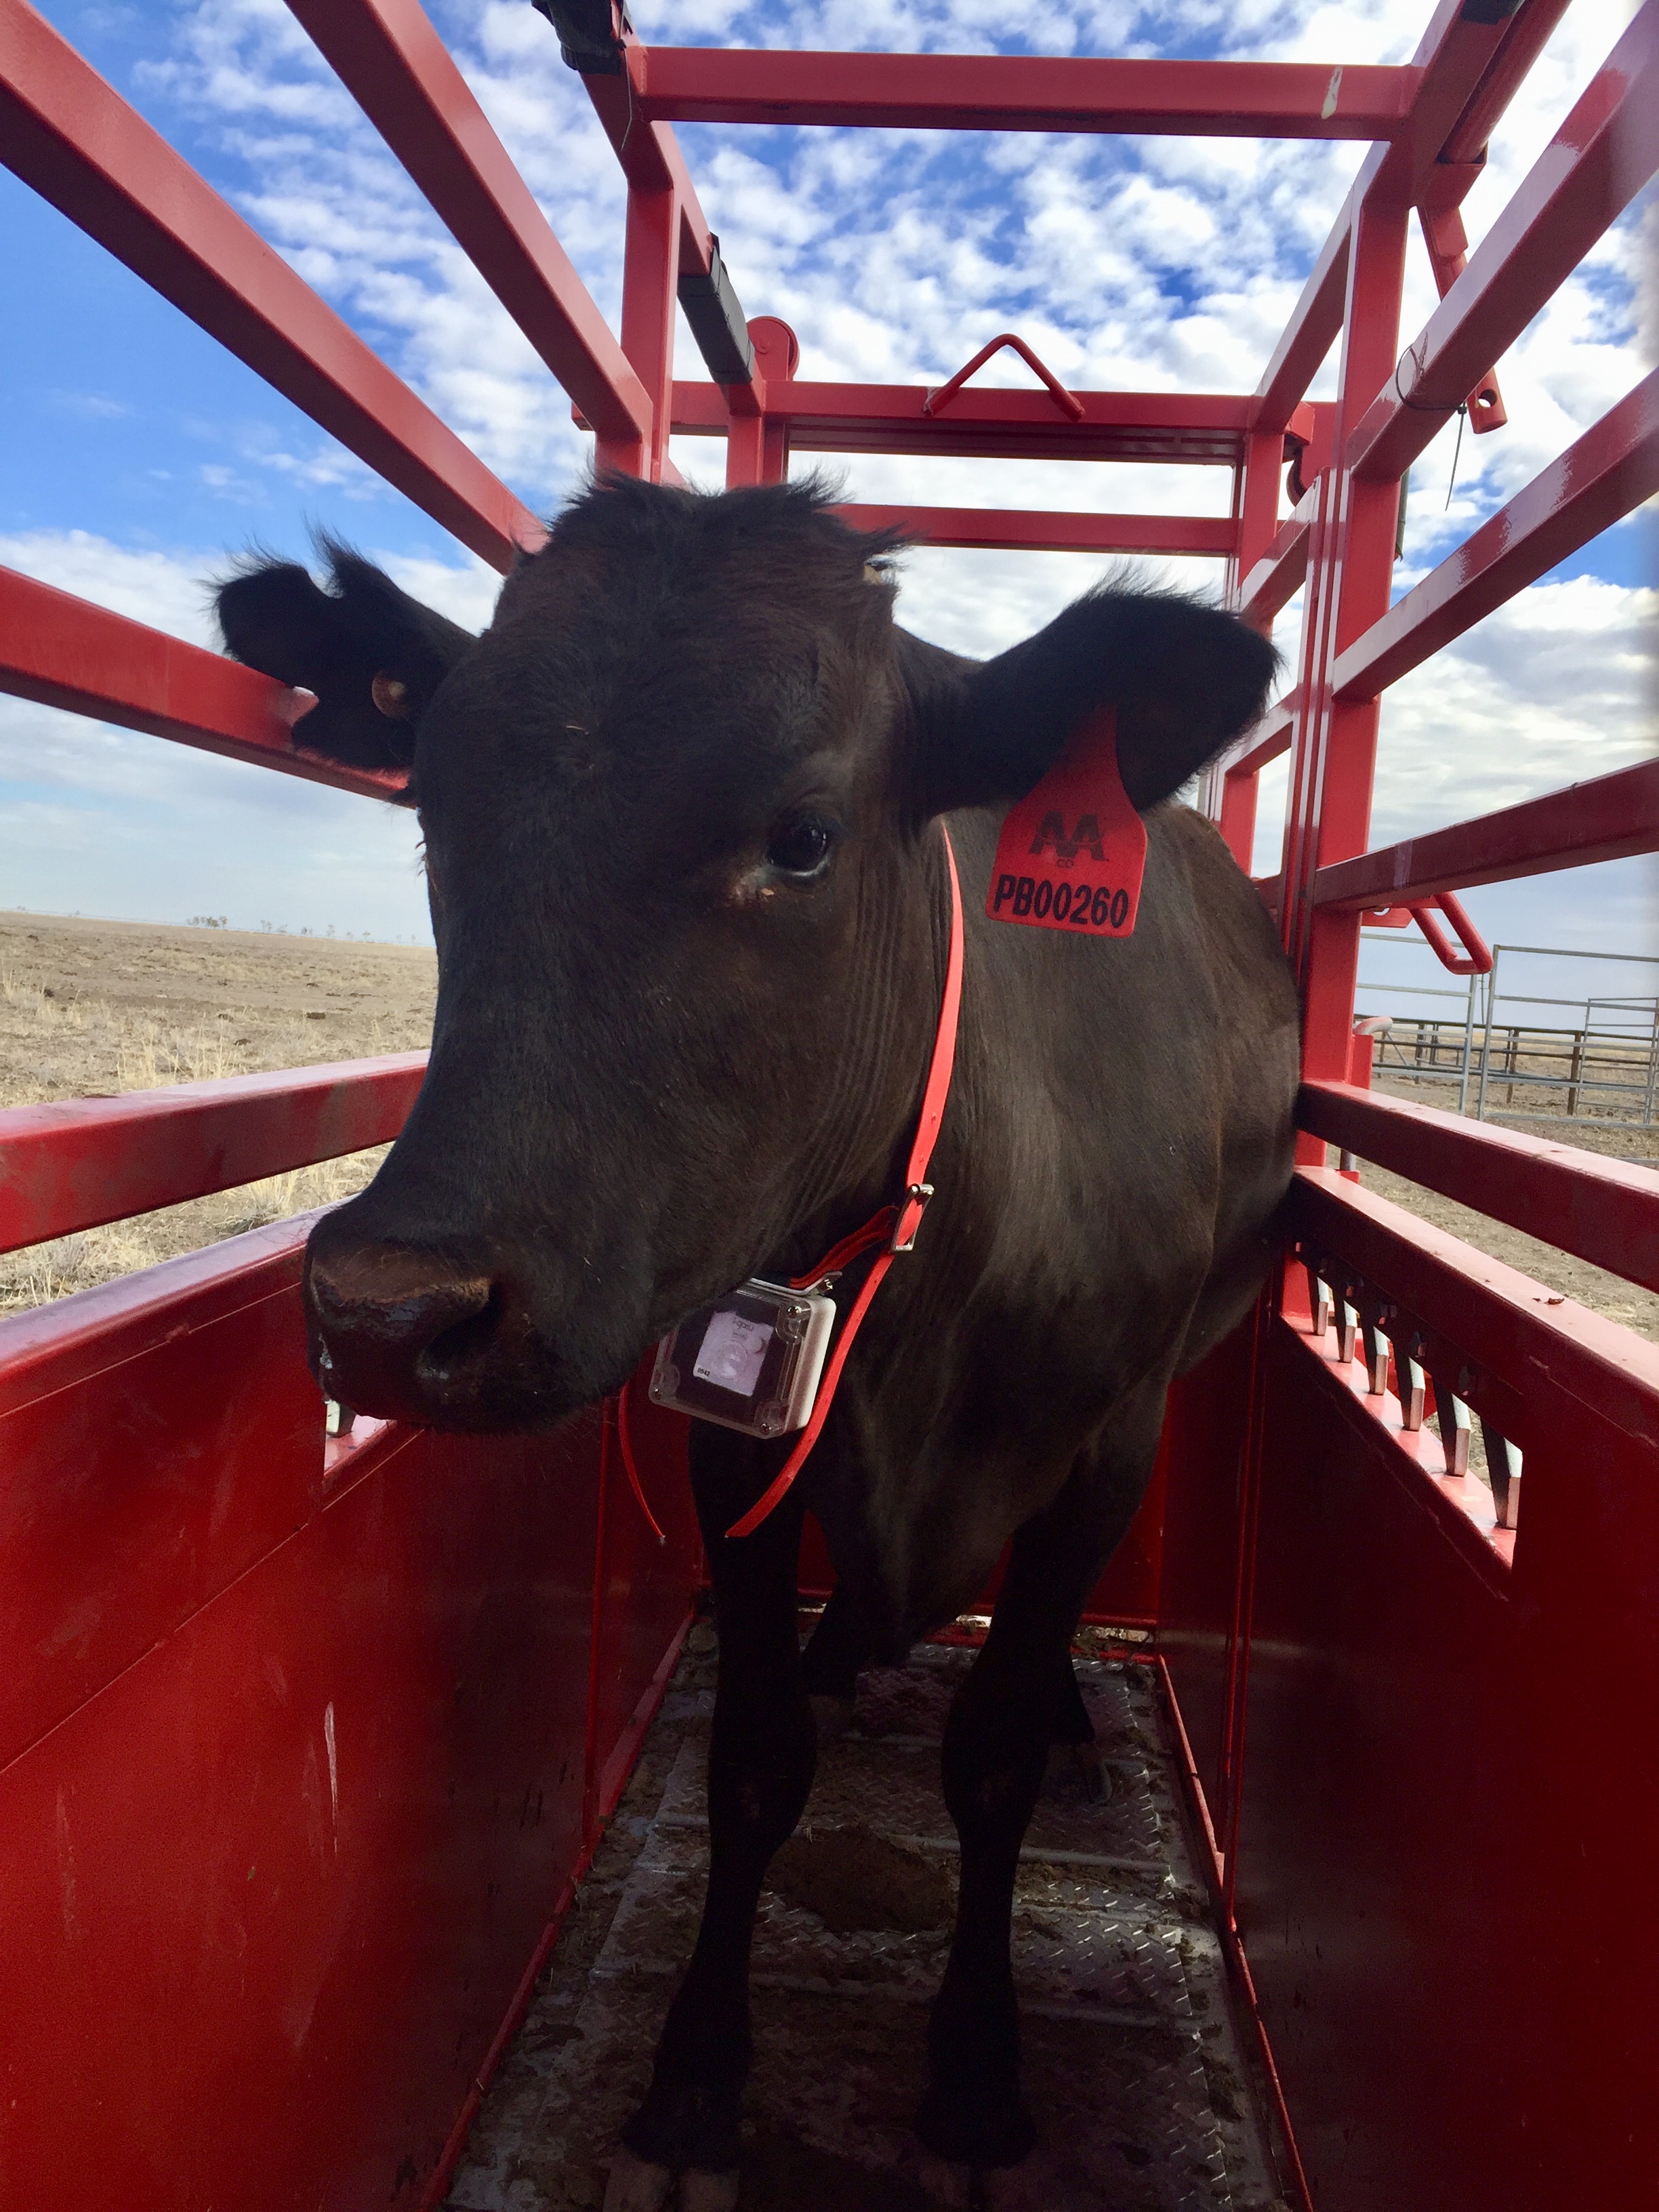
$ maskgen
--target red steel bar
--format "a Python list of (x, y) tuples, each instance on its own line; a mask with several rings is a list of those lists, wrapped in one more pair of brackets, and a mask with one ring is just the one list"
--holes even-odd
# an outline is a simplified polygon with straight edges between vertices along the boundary
[(1518, 1432), (1510, 1438), (1524, 1448), (1537, 1371), (1637, 1435), (1654, 1437), (1659, 1428), (1659, 1349), (1622, 1325), (1583, 1308), (1362, 1188), (1333, 1169), (1303, 1166), (1295, 1174), (1287, 1210), (1292, 1232), (1308, 1235), (1506, 1385), (1517, 1401)]
[(1415, 902), (1440, 893), (1659, 849), (1659, 761), (1649, 761), (1486, 816), (1323, 866), (1316, 876), (1312, 894), (1317, 905), (1354, 912)]
[[(1253, 431), (1246, 441), (1243, 462), (1235, 473), (1232, 509), (1237, 537), (1224, 572), (1224, 597), (1228, 606), (1241, 609), (1242, 581), (1255, 567), (1276, 533), (1285, 440), (1280, 430)], [(1259, 787), (1255, 775), (1228, 775), (1225, 761), (1212, 763), (1202, 778), (1198, 802), (1201, 811), (1215, 822), (1238, 865), (1248, 872), (1252, 860)], [(1271, 629), (1272, 617), (1251, 610), (1244, 617), (1266, 632)]]
[[(1468, 263), (1468, 241), (1459, 204), (1437, 208), (1419, 207), (1422, 230), (1438, 294), (1443, 299)], [(1507, 413), (1495, 373), (1489, 371), (1480, 379), (1465, 400), (1468, 426), (1474, 434), (1484, 435), (1507, 424)], [(1465, 176), (1471, 185), (1480, 173), (1475, 165), (1461, 171), (1448, 167), (1438, 173), (1460, 179), (1459, 192), (1468, 188), (1460, 181)]]
[(1413, 58), (1419, 80), (1410, 124), (1392, 145), (1378, 145), (1368, 156), (1323, 246), (1260, 385), (1261, 428), (1284, 428), (1343, 325), (1348, 256), (1355, 213), (1375, 195), (1397, 204), (1411, 204), (1444, 189), (1438, 173), (1447, 160), (1468, 164), (1474, 156), (1444, 149), (1464, 144), (1467, 118), (1474, 110), (1488, 132), (1502, 115), (1525, 72), (1510, 70), (1504, 58), (1510, 47), (1534, 36), (1534, 20), (1552, 9), (1559, 15), (1561, 0), (1522, 0), (1520, 11), (1508, 21), (1480, 25), (1465, 21), (1464, 0), (1442, 0)]
[(1401, 126), (1419, 88), (1414, 69), (1323, 64), (740, 50), (634, 46), (628, 51), (635, 90), (646, 113), (655, 120), (910, 129), (1385, 140)]
[[(768, 382), (767, 419), (787, 424), (793, 447), (822, 452), (938, 453), (1037, 458), (1126, 459), (1237, 465), (1257, 403), (1247, 396), (1082, 392), (1073, 394), (1085, 410), (1078, 422), (1065, 419), (1047, 391), (975, 386), (962, 390), (943, 418), (927, 413), (928, 387), (790, 381), (779, 387)], [(725, 399), (714, 384), (675, 380), (672, 429), (676, 434), (726, 434), (728, 425)]]
[(1414, 205), (1431, 185), (1447, 141), (1456, 127), (1472, 94), (1486, 76), (1509, 33), (1508, 18), (1497, 13), (1491, 0), (1440, 0), (1413, 59), (1420, 78), (1407, 113), (1390, 143), (1374, 149), (1362, 171), (1358, 205)]
[[(1316, 481), (1317, 506), (1310, 536), (1309, 570), (1279, 916), (1283, 938), (1304, 981), (1304, 1072), (1312, 1076), (1346, 1077), (1351, 1048), (1352, 996), (1358, 946), (1358, 915), (1316, 916), (1310, 888), (1316, 867), (1365, 850), (1378, 725), (1375, 702), (1334, 701), (1329, 689), (1329, 671), (1342, 648), (1382, 616), (1389, 605), (1397, 519), (1397, 493), (1393, 486), (1357, 484), (1342, 467), (1331, 467)], [(1395, 356), (1407, 239), (1407, 209), (1366, 200), (1358, 212), (1351, 254), (1334, 450), (1341, 452), (1344, 431)]]
[(537, 544), (544, 534), (537, 519), (311, 289), (24, 0), (0, 0), (0, 155), (15, 173), (480, 556), (505, 572), (520, 546)]
[(1302, 1129), (1633, 1282), (1659, 1291), (1659, 1185), (1650, 1170), (1340, 1082), (1304, 1084), (1297, 1115)]
[(1306, 579), (1311, 525), (1317, 503), (1317, 487), (1310, 489), (1291, 516), (1280, 522), (1267, 545), (1243, 579), (1237, 592), (1237, 611), (1254, 625), (1265, 629), (1302, 586)]
[(987, 509), (854, 503), (837, 506), (833, 511), (849, 526), (860, 531), (899, 528), (918, 542), (955, 546), (1207, 556), (1228, 556), (1236, 541), (1237, 525), (1230, 518)]
[(638, 366), (648, 398), (651, 418), (643, 439), (599, 434), (596, 456), (597, 465), (663, 481), (672, 399), (680, 226), (676, 195), (672, 189), (650, 191), (629, 185), (625, 238), (622, 343), (629, 361)]
[(1441, 160), (1448, 165), (1483, 163), (1489, 138), (1547, 42), (1567, 11), (1571, 0), (1529, 0), (1505, 23), (1504, 38), (1441, 151)]
[(1236, 489), (1234, 509), (1237, 522), (1237, 539), (1227, 581), (1229, 604), (1237, 605), (1242, 597), (1241, 585), (1272, 544), (1279, 527), (1280, 484), (1284, 471), (1283, 434), (1279, 429), (1257, 430), (1249, 436)]
[[(581, 80), (629, 185), (630, 196), (671, 194), (678, 212), (677, 268), (681, 274), (708, 275), (714, 241), (674, 133), (667, 125), (642, 117), (629, 76), (589, 74)], [(765, 375), (758, 360), (749, 386), (722, 387), (726, 404), (735, 416), (752, 419), (764, 411)], [(672, 313), (664, 343), (672, 368)], [(632, 31), (625, 33), (626, 42), (634, 44)]]
[(288, 0), (292, 11), (565, 391), (603, 437), (649, 438), (653, 417), (652, 400), (417, 0)]
[(755, 356), (756, 386), (766, 398), (769, 411), (763, 415), (752, 411), (746, 401), (733, 406), (728, 423), (726, 488), (782, 482), (787, 477), (790, 440), (788, 417), (779, 410), (783, 396), (793, 389), (793, 379), (799, 357), (799, 342), (791, 327), (777, 317), (763, 316), (748, 319), (747, 332)]
[[(1490, 974), (1495, 965), (1492, 952), (1455, 896), (1448, 890), (1438, 894), (1432, 902), (1412, 905), (1408, 910), (1425, 940), (1448, 972), (1462, 975)], [(1463, 950), (1459, 953), (1439, 926), (1437, 915), (1443, 915), (1451, 925)]]
[(0, 690), (368, 797), (393, 799), (404, 787), (402, 774), (354, 769), (304, 755), (295, 734), (311, 699), (244, 666), (11, 570), (0, 568)]
[(1065, 416), (1073, 422), (1083, 420), (1085, 411), (1081, 404), (1059, 380), (1025, 342), (1016, 334), (1006, 331), (992, 338), (937, 390), (930, 392), (923, 406), (929, 416), (940, 414), (981, 366), (1004, 348), (1013, 350), (1039, 378)]
[(399, 1133), (422, 1079), (428, 1054), (414, 1053), (142, 1091), (115, 1097), (55, 1102), (0, 1110), (0, 1252), (5, 1252), (388, 1142)]
[(1397, 481), (1472, 387), (1564, 283), (1659, 167), (1659, 0), (1648, 0), (1554, 137), (1498, 217), (1435, 313), (1392, 372), (1379, 380), (1375, 398), (1346, 440), (1346, 465), (1367, 482)]
[(1659, 370), (1656, 370), (1487, 521), (1340, 657), (1332, 678), (1339, 696), (1374, 696), (1659, 490)]
[(1224, 766), (1226, 775), (1251, 776), (1290, 749), (1294, 726), (1293, 702), (1286, 697), (1274, 703), (1267, 711), (1243, 753)]
[(1325, 241), (1267, 366), (1259, 388), (1258, 424), (1263, 430), (1285, 429), (1341, 329), (1355, 195), (1352, 191)]

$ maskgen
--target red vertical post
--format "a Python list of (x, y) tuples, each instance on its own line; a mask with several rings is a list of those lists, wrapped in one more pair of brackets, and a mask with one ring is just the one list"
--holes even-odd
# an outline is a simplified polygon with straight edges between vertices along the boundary
[[(757, 414), (733, 410), (729, 419), (726, 489), (782, 482), (787, 475), (789, 452), (787, 422), (771, 418), (770, 412)], [(768, 393), (791, 382), (799, 359), (799, 343), (791, 327), (776, 317), (763, 316), (750, 319), (746, 328), (755, 356), (756, 380)], [(743, 395), (732, 392), (727, 399), (738, 401)]]
[[(1265, 551), (1277, 527), (1283, 446), (1281, 431), (1255, 432), (1247, 439), (1243, 466), (1237, 472), (1234, 510), (1238, 532), (1237, 547), (1226, 567), (1225, 598), (1229, 605), (1237, 605), (1240, 585)], [(1223, 772), (1206, 795), (1206, 807), (1241, 868), (1249, 872), (1254, 847), (1260, 772), (1235, 775)], [(1271, 629), (1270, 616), (1259, 627)]]
[[(1368, 838), (1379, 702), (1334, 699), (1331, 678), (1336, 656), (1388, 610), (1397, 515), (1398, 482), (1361, 482), (1343, 465), (1346, 439), (1395, 368), (1408, 210), (1404, 205), (1365, 204), (1356, 216), (1349, 265), (1338, 412), (1330, 465), (1321, 476), (1310, 544), (1308, 581), (1294, 724), (1280, 907), (1281, 932), (1303, 987), (1304, 1030), (1304, 1066), (1308, 1077), (1342, 1080), (1348, 1071), (1359, 915), (1314, 908), (1311, 892), (1316, 868), (1364, 852)], [(1323, 1145), (1304, 1137), (1297, 1157), (1322, 1163)]]
[(1250, 872), (1255, 841), (1259, 787), (1259, 770), (1240, 775), (1224, 774), (1221, 779), (1221, 791), (1218, 809), (1215, 816), (1221, 836), (1238, 866), (1247, 873)]
[(1228, 566), (1226, 588), (1229, 603), (1236, 603), (1240, 584), (1266, 552), (1278, 526), (1280, 483), (1283, 470), (1283, 433), (1273, 430), (1253, 432), (1248, 436), (1236, 509), (1238, 528), (1237, 549)]
[(631, 185), (628, 198), (622, 331), (622, 347), (650, 398), (653, 411), (649, 440), (600, 439), (598, 464), (660, 482), (671, 422), (679, 230), (678, 196), (673, 189), (647, 190)]

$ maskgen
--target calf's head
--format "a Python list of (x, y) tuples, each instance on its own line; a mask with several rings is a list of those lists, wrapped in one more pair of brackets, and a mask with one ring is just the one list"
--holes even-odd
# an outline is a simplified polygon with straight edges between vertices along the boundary
[(883, 541), (848, 531), (809, 485), (708, 495), (611, 481), (577, 499), (506, 581), (490, 627), (477, 640), (407, 599), (377, 569), (335, 549), (330, 590), (289, 564), (253, 567), (221, 591), (221, 623), (237, 658), (319, 695), (295, 736), (334, 760), (407, 766), (422, 827), (440, 979), (430, 1067), (409, 1122), (372, 1185), (313, 1232), (306, 1280), (313, 1362), (329, 1392), (362, 1410), (468, 1430), (543, 1427), (619, 1385), (651, 1339), (816, 1231), (888, 1195), (911, 1133), (936, 1015), (948, 910), (938, 813), (1006, 805), (1036, 782), (1085, 714), (1115, 702), (1124, 784), (1137, 806), (1157, 803), (1259, 711), (1274, 660), (1267, 645), (1231, 618), (1174, 598), (1108, 589), (1078, 602), (1035, 637), (984, 665), (939, 653), (896, 627)]

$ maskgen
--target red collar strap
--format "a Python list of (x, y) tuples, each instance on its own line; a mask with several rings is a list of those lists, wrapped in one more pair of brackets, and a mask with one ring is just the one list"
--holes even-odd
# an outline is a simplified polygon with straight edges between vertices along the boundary
[[(791, 1280), (791, 1288), (808, 1289), (845, 1267), (853, 1259), (878, 1243), (883, 1246), (844, 1322), (823, 1375), (810, 1419), (781, 1470), (756, 1504), (726, 1532), (729, 1539), (746, 1536), (758, 1528), (787, 1494), (814, 1447), (827, 1419), (847, 1358), (866, 1313), (895, 1257), (910, 1251), (933, 1188), (925, 1179), (948, 1100), (954, 1067), (963, 979), (964, 935), (960, 886), (951, 841), (941, 819), (951, 891), (951, 923), (945, 978), (933, 1049), (905, 1177), (905, 1194), (831, 1248), (814, 1269)], [(625, 1471), (641, 1509), (660, 1542), (664, 1539), (643, 1495), (629, 1439), (625, 1388), (617, 1399), (618, 1439)]]

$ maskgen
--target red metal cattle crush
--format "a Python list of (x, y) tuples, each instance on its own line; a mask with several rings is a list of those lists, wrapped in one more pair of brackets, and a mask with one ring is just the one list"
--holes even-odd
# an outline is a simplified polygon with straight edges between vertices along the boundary
[[(1287, 2184), (1324, 2212), (1652, 2203), (1659, 1729), (1659, 1352), (1328, 1170), (1327, 1143), (1398, 1170), (1640, 1284), (1659, 1289), (1659, 1201), (1650, 1181), (1599, 1158), (1374, 1096), (1351, 1034), (1361, 914), (1659, 844), (1659, 765), (1648, 764), (1378, 852), (1366, 843), (1382, 692), (1659, 487), (1659, 384), (1651, 374), (1394, 607), (1389, 596), (1401, 475), (1468, 395), (1480, 428), (1502, 416), (1491, 368), (1650, 177), (1659, 142), (1659, 0), (1648, 1), (1468, 264), (1458, 203), (1565, 0), (1443, 0), (1411, 65), (1398, 68), (593, 48), (585, 81), (629, 180), (623, 327), (611, 335), (415, 0), (291, 0), (292, 8), (594, 430), (603, 463), (671, 480), (670, 431), (725, 435), (731, 484), (778, 478), (795, 449), (1176, 460), (1231, 468), (1227, 520), (905, 508), (900, 519), (939, 543), (1213, 555), (1233, 605), (1263, 624), (1306, 584), (1295, 685), (1208, 785), (1206, 803), (1247, 864), (1261, 767), (1288, 750), (1291, 793), (1274, 904), (1306, 992), (1305, 1130), (1276, 1295), (1179, 1395), (1156, 1493), (1097, 1601), (1103, 1616), (1153, 1626), (1237, 1968), (1299, 2158)], [(431, 2201), (673, 1662), (698, 1572), (678, 1429), (641, 1402), (637, 1437), (665, 1550), (644, 1532), (599, 1412), (553, 1440), (474, 1443), (372, 1424), (331, 1442), (301, 1356), (299, 1219), (0, 1324), (0, 1828), (6, 1856), (0, 2206), (284, 2209)], [(846, 386), (803, 380), (784, 325), (742, 321), (670, 126), (676, 120), (1360, 138), (1370, 149), (1257, 392), (1225, 396)], [(9, 166), (469, 546), (502, 568), (539, 527), (514, 497), (23, 0), (0, 0), (0, 145)], [(0, 1249), (384, 1140), (419, 1081), (410, 1060), (315, 1070), (0, 1115)], [(60, 592), (0, 574), (0, 662), (11, 692), (373, 795), (380, 784), (304, 758), (281, 686)], [(1401, 272), (1416, 209), (1444, 297), (1401, 351)], [(677, 290), (718, 381), (673, 377)], [(1469, 1413), (1485, 1428), (1491, 1486), (1461, 1467)], [(1303, 396), (1340, 335), (1336, 400)], [(1297, 504), (1279, 514), (1287, 439)], [(1422, 1425), (1432, 1388), (1449, 1443)]]

